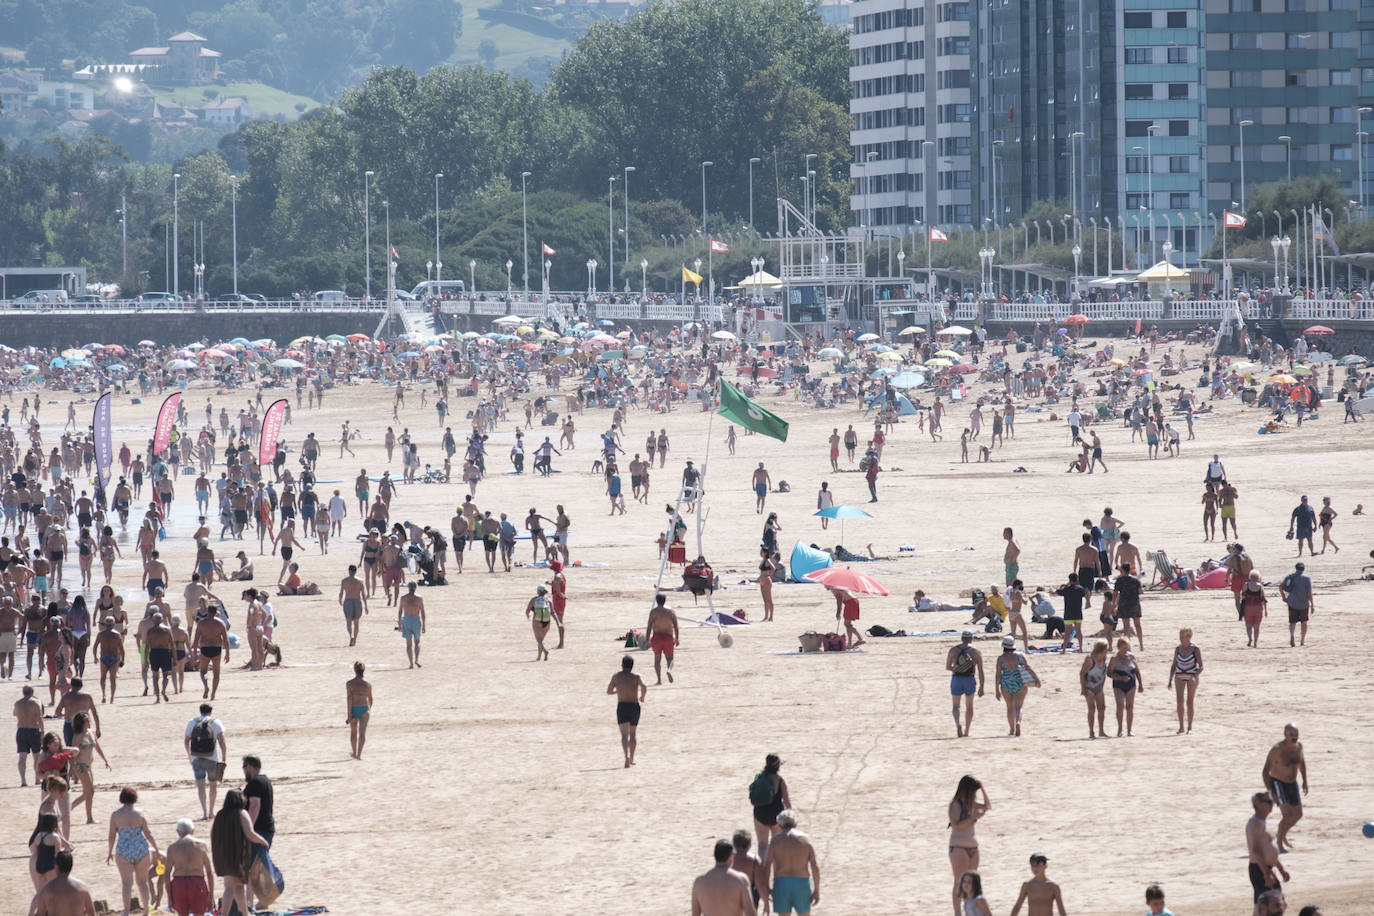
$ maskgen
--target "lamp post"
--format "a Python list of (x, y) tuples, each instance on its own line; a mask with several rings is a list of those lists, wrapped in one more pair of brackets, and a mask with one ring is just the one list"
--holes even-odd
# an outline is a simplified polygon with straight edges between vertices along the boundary
[(990, 272), (990, 265), (992, 257), (995, 253), (993, 249), (983, 245), (978, 251), (981, 267), (980, 277), (981, 295), (983, 299), (988, 299), (988, 276)]
[[(702, 263), (701, 258), (696, 258), (694, 261), (694, 271), (699, 277)], [(697, 298), (700, 302), (700, 286), (698, 281), (697, 286)]]
[(992, 216), (995, 222), (999, 219), (999, 170), (1001, 149), (1005, 144), (1005, 140), (997, 139), (992, 141), (992, 179), (991, 183), (992, 195)]
[(640, 263), (642, 276), (641, 279), (642, 283), (641, 296), (641, 301), (647, 301), (647, 268), (648, 264), (647, 259), (642, 258)]
[(754, 301), (758, 301), (762, 298), (759, 293), (759, 279), (758, 275), (761, 271), (764, 264), (764, 259), (757, 257), (751, 259), (750, 264), (753, 271), (751, 278), (753, 298)]
[(1238, 122), (1239, 131), (1240, 175), (1240, 208), (1243, 213), (1246, 207), (1245, 164), (1244, 129), (1253, 125), (1253, 121), (1249, 119), (1244, 119)]
[[(814, 202), (815, 198), (814, 185), (809, 183), (807, 186), (808, 190), (807, 201), (804, 207), (806, 211), (808, 221), (814, 225)], [(818, 154), (805, 154), (804, 159), (804, 173), (810, 177), (815, 175), (810, 166), (811, 159), (818, 158)]]
[(1279, 257), (1282, 245), (1279, 235), (1274, 235), (1271, 240), (1271, 248), (1273, 253), (1274, 265), (1274, 281), (1276, 289), (1279, 285)]
[(195, 281), (194, 294), (197, 301), (201, 298), (203, 290), (202, 283), (205, 271), (205, 265), (202, 263), (195, 263), (193, 266)]
[[(896, 255), (898, 263), (898, 275), (903, 281), (903, 285), (905, 280), (904, 267), (904, 262), (906, 257), (904, 249), (899, 249)], [(903, 298), (910, 298), (906, 290), (904, 285), (902, 290)]]
[(703, 161), (700, 163), (701, 171), (702, 203), (702, 221), (701, 223), (703, 240), (707, 235), (707, 221), (706, 217), (707, 209), (707, 196), (706, 169), (714, 165), (713, 161)]
[(925, 201), (923, 207), (923, 221), (927, 227), (937, 225), (938, 221), (934, 203), (934, 184), (932, 180), (932, 171), (929, 154), (930, 149), (936, 145), (933, 140), (923, 140), (921, 144), (923, 183), (925, 190)]
[(475, 259), (470, 259), (469, 265), (470, 269), (470, 279), (469, 298), (470, 302), (475, 293), (475, 269), (476, 263)]
[(623, 200), (624, 212), (623, 228), (624, 238), (624, 261), (627, 266), (630, 262), (629, 257), (630, 242), (628, 216), (628, 175), (636, 170), (634, 166), (627, 166), (623, 168), (624, 175), (623, 184), (624, 202)]
[(396, 264), (391, 255), (392, 248), (390, 239), (389, 216), (389, 200), (383, 200), (382, 204), (385, 215), (386, 258), (387, 268), (387, 313), (389, 317), (393, 299), (392, 289), (393, 291)]
[(871, 165), (879, 156), (878, 152), (871, 151), (865, 154), (864, 171), (865, 186), (864, 191), (864, 206), (861, 211), (863, 216), (864, 237), (867, 238), (868, 228), (871, 224), (871, 210), (868, 205), (868, 201), (871, 187)]
[(526, 299), (528, 299), (528, 234), (527, 211), (527, 187), (526, 182), (532, 173), (528, 171), (521, 171), (522, 212), (522, 266), (523, 288)]
[(749, 168), (748, 167), (749, 215), (749, 225), (751, 236), (757, 237), (754, 227), (754, 220), (753, 171), (754, 165), (761, 162), (760, 157), (751, 157), (748, 162)]
[(1286, 290), (1289, 284), (1288, 279), (1288, 274), (1289, 252), (1292, 242), (1289, 236), (1285, 234), (1279, 240), (1279, 245), (1283, 258), (1283, 267), (1282, 288)]
[(507, 275), (507, 302), (509, 303), (511, 296), (512, 288), (511, 273), (513, 266), (513, 261), (508, 258), (505, 264)]
[(1074, 131), (1069, 136), (1070, 170), (1069, 182), (1070, 186), (1070, 213), (1073, 219), (1077, 220), (1081, 202), (1078, 198), (1079, 186), (1077, 176), (1079, 165), (1078, 159), (1079, 155), (1077, 141), (1081, 140), (1085, 135), (1083, 131)]
[(1070, 301), (1076, 301), (1078, 296), (1079, 278), (1081, 271), (1081, 262), (1082, 250), (1081, 245), (1076, 242), (1073, 246), (1071, 250), (1074, 262), (1074, 274), (1071, 293), (1070, 294)]
[(608, 176), (608, 268), (609, 272), (608, 289), (613, 295), (615, 289), (614, 278), (614, 230), (613, 213), (614, 187), (615, 176)]
[(588, 273), (588, 291), (589, 295), (594, 295), (595, 289), (595, 272), (597, 265), (597, 261), (593, 258), (586, 261), (586, 266)]
[(543, 262), (542, 285), (542, 291), (547, 302), (549, 291), (549, 276), (552, 264), (551, 260), (545, 259)]
[(437, 285), (441, 278), (442, 263), (440, 249), (440, 207), (439, 198), (440, 180), (444, 177), (442, 172), (435, 172), (435, 256), (434, 260), (435, 268), (435, 274), (434, 279)]
[(430, 281), (432, 278), (432, 274), (434, 263), (432, 260), (426, 260), (427, 281)]
[(1288, 181), (1292, 181), (1291, 136), (1285, 135), (1280, 135), (1277, 139), (1285, 144), (1286, 177)]
[(237, 235), (236, 201), (238, 180), (236, 175), (230, 175), (231, 187), (232, 233), (232, 263), (233, 293), (237, 299), (238, 291)]
[(174, 215), (172, 245), (173, 275), (173, 287), (172, 292), (174, 296), (179, 296), (179, 184), (180, 174), (175, 172), (173, 176), (174, 184)]
[(126, 197), (123, 193), (121, 196), (121, 207), (119, 211), (121, 228), (121, 278), (128, 276), (128, 254), (127, 231), (127, 204)]

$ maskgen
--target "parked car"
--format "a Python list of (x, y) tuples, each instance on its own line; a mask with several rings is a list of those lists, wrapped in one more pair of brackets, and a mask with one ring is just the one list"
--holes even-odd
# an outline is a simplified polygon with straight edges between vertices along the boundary
[(168, 303), (178, 303), (183, 301), (182, 297), (174, 293), (162, 291), (150, 291), (139, 295), (134, 301), (139, 304)]
[(215, 297), (212, 302), (216, 304), (250, 304), (255, 301), (248, 296), (243, 294), (227, 293)]
[(83, 294), (70, 297), (69, 302), (73, 304), (85, 304), (87, 305), (100, 304), (106, 301), (106, 298), (93, 294)]
[(316, 303), (343, 303), (347, 301), (348, 297), (345, 291), (334, 289), (327, 289), (314, 292), (311, 300)]
[(419, 298), (434, 297), (450, 299), (459, 297), (465, 294), (466, 290), (465, 282), (460, 280), (434, 281), (428, 280), (416, 285), (410, 292), (411, 298)]

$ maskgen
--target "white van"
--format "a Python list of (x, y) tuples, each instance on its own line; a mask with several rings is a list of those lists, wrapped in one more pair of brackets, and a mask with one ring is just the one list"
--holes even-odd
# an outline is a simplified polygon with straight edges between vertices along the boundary
[(449, 280), (445, 281), (425, 281), (418, 284), (411, 290), (411, 295), (420, 300), (432, 297), (453, 299), (464, 295), (466, 291), (465, 282), (461, 280)]
[(18, 297), (16, 301), (27, 303), (57, 304), (67, 302), (69, 296), (64, 289), (39, 289), (29, 291)]

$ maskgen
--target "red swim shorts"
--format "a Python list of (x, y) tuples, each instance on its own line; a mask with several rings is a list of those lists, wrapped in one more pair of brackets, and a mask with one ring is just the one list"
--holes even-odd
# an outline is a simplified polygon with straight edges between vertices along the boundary
[(662, 653), (671, 659), (674, 654), (675, 645), (674, 637), (669, 633), (654, 633), (650, 638), (650, 647), (656, 653)]

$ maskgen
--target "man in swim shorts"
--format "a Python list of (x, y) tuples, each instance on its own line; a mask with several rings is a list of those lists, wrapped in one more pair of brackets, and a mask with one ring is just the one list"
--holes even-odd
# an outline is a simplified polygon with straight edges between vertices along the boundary
[(199, 715), (189, 720), (184, 732), (184, 748), (192, 768), (204, 820), (208, 820), (215, 812), (215, 800), (220, 779), (219, 763), (227, 759), (227, 746), (223, 724), (219, 719), (213, 717), (213, 706), (207, 702), (199, 705)]
[(164, 857), (170, 882), (170, 902), (172, 910), (180, 916), (208, 914), (212, 912), (214, 874), (209, 845), (194, 836), (194, 823), (188, 818), (182, 818), (176, 824), (177, 840), (167, 846)]
[(763, 462), (759, 462), (752, 476), (752, 487), (756, 496), (756, 513), (761, 514), (765, 506), (767, 493), (771, 482), (771, 477), (765, 469)]
[[(1262, 774), (1264, 784), (1281, 811), (1281, 819), (1276, 832), (1278, 852), (1287, 852), (1287, 833), (1303, 816), (1303, 798), (1308, 792), (1307, 774), (1303, 747), (1299, 739), (1299, 729), (1294, 723), (1288, 723), (1283, 730), (1283, 739), (1272, 747), (1266, 759)], [(1301, 792), (1298, 782), (1301, 776)]]
[(411, 668), (420, 667), (420, 639), (426, 628), (426, 622), (424, 602), (416, 593), (417, 584), (414, 580), (407, 584), (407, 593), (398, 600), (398, 628), (405, 641), (407, 657)]
[[(773, 836), (764, 855), (760, 880), (765, 904), (771, 899), (772, 912), (781, 916), (792, 913), (809, 914), (813, 905), (820, 902), (820, 872), (814, 848), (808, 837), (796, 829), (796, 813), (791, 809), (786, 809), (777, 815), (777, 823), (780, 831)], [(770, 872), (773, 877), (771, 887), (769, 883)]]
[(1014, 537), (1013, 528), (1007, 527), (1003, 531), (1003, 537), (1006, 542), (1004, 554), (1005, 585), (1010, 586), (1019, 576), (1019, 560), (1020, 548)]
[(641, 713), (641, 704), (646, 698), (647, 686), (639, 675), (633, 673), (634, 658), (626, 654), (622, 659), (622, 669), (612, 676), (606, 691), (607, 695), (615, 695), (618, 701), (616, 715), (624, 757), (624, 767), (633, 766), (637, 742), (636, 732)]
[(143, 641), (148, 650), (148, 664), (153, 673), (153, 688), (156, 702), (170, 701), (167, 691), (167, 685), (173, 674), (175, 646), (172, 631), (164, 622), (165, 618), (162, 613), (154, 613), (151, 618), (152, 624), (145, 634)]
[(658, 685), (662, 684), (661, 662), (663, 655), (667, 657), (668, 679), (671, 684), (674, 680), (672, 672), (674, 651), (679, 642), (680, 635), (678, 618), (672, 609), (666, 607), (666, 596), (659, 592), (655, 597), (655, 603), (650, 612), (645, 630), (654, 658), (654, 666)]
[(1253, 899), (1257, 904), (1262, 895), (1272, 889), (1281, 889), (1280, 875), (1284, 881), (1291, 878), (1279, 859), (1280, 848), (1276, 848), (1274, 838), (1270, 836), (1265, 822), (1274, 805), (1274, 801), (1267, 792), (1257, 792), (1252, 797), (1252, 805), (1255, 812), (1247, 822), (1245, 830), (1248, 855), (1248, 872), (1253, 891)]
[(691, 910), (694, 916), (743, 916), (756, 913), (756, 905), (750, 890), (750, 877), (732, 868), (734, 849), (732, 843), (726, 840), (717, 840), (714, 845), (714, 867), (694, 880), (691, 895)]
[(21, 779), (21, 786), (27, 786), (26, 767), (28, 758), (32, 757), (36, 782), (40, 781), (38, 767), (38, 755), (41, 750), (41, 738), (44, 725), (42, 704), (34, 697), (34, 688), (26, 684), (22, 689), (22, 697), (13, 705), (13, 713), (16, 719), (16, 741)]
[(341, 580), (338, 601), (342, 609), (350, 639), (349, 646), (354, 646), (358, 635), (359, 621), (362, 615), (367, 612), (367, 599), (365, 585), (357, 576), (357, 566), (352, 564), (348, 568), (348, 576)]
[[(961, 643), (948, 651), (945, 669), (951, 672), (950, 689), (952, 697), (952, 710), (958, 738), (968, 736), (973, 716), (974, 694), (982, 697), (984, 686), (984, 671), (981, 653), (972, 646), (974, 632), (966, 628), (961, 635)], [(964, 698), (964, 713), (962, 723), (960, 716), (960, 697)]]

